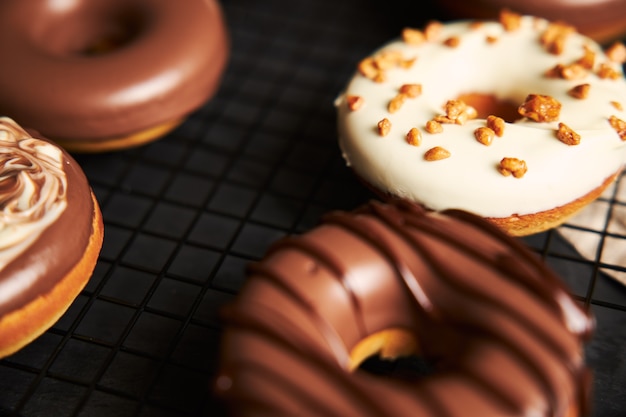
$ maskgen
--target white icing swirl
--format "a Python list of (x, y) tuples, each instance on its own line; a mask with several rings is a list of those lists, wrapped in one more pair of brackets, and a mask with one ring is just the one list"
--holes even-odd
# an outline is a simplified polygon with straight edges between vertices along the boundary
[[(67, 205), (66, 197), (67, 181), (63, 166), (63, 156), (61, 150), (49, 143), (42, 140), (33, 138), (13, 121), (7, 118), (0, 118), (0, 271), (4, 269), (9, 263), (25, 251), (36, 241), (43, 231), (57, 219), (65, 209)], [(9, 297), (13, 292), (8, 288), (1, 288), (0, 298)]]
[[(586, 45), (595, 52), (596, 65), (610, 62), (599, 46), (580, 34), (574, 33), (567, 39), (564, 51), (559, 55), (548, 53), (538, 40), (548, 22), (525, 15), (518, 30), (507, 33), (499, 22), (485, 22), (479, 27), (471, 27), (471, 22), (458, 22), (444, 25), (438, 41), (412, 46), (397, 39), (376, 51), (401, 51), (405, 58), (417, 58), (412, 67), (388, 69), (386, 82), (375, 82), (357, 72), (337, 100), (340, 146), (347, 164), (362, 178), (378, 189), (419, 202), (434, 210), (450, 208), (464, 209), (486, 217), (507, 217), (511, 215), (536, 213), (564, 205), (588, 193), (621, 168), (626, 156), (626, 144), (608, 122), (610, 115), (626, 121), (626, 112), (615, 107), (612, 102), (621, 103), (626, 109), (626, 82), (622, 79), (602, 79), (592, 71), (584, 79), (570, 80), (545, 77), (545, 72), (557, 64), (569, 64), (580, 59)], [(495, 138), (489, 147), (474, 139), (474, 129), (485, 125), (485, 119), (472, 120), (462, 125), (445, 124), (443, 133), (431, 134), (425, 132), (425, 123), (442, 112), (443, 103), (467, 93), (483, 93), (521, 104), (529, 93), (555, 97), (562, 105), (559, 121), (539, 123), (525, 119), (506, 124), (503, 138)], [(387, 105), (405, 82), (422, 84), (422, 94), (414, 99), (407, 99), (397, 112), (389, 113)], [(522, 178), (504, 177), (496, 168), (505, 156), (526, 161), (528, 171)], [(555, 132), (560, 121), (581, 135), (580, 145), (569, 146), (556, 139)], [(445, 147), (452, 154), (449, 158), (433, 162), (424, 160), (424, 151), (435, 146)], [(583, 83), (591, 84), (587, 99), (576, 99), (567, 94), (569, 89)], [(423, 140), (420, 146), (409, 145), (404, 137), (413, 126), (423, 131)], [(375, 124), (387, 117), (392, 126), (389, 134), (381, 138)], [(363, 99), (363, 107), (353, 111), (348, 108), (347, 97), (355, 95)], [(445, 46), (442, 40), (458, 36), (458, 47)], [(609, 63), (621, 76), (622, 70), (618, 63)], [(487, 35), (498, 39), (495, 43), (486, 42)]]

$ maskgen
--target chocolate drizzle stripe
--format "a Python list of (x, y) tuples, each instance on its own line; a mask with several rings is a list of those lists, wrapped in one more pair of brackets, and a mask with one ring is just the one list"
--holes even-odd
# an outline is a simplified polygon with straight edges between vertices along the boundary
[[(490, 298), (470, 287), (463, 280), (454, 279), (455, 275), (445, 269), (446, 263), (434, 261), (438, 258), (432, 251), (427, 244), (422, 244), (419, 237), (408, 233), (407, 228), (402, 228), (394, 219), (383, 211), (375, 209), (380, 218), (399, 235), (409, 242), (417, 252), (421, 253), (424, 261), (438, 278), (445, 280), (447, 284), (459, 291), (467, 293), (471, 292), (471, 297), (480, 297), (483, 301), (488, 302), (500, 312), (504, 312), (510, 317), (521, 324), (528, 330), (541, 337), (541, 341), (551, 346), (557, 357), (568, 352), (557, 349), (553, 338), (545, 334), (538, 334), (538, 329), (522, 315), (515, 314), (506, 304)], [(485, 325), (481, 328), (472, 328), (473, 333), (480, 332), (484, 333), (485, 337), (504, 346), (528, 367), (540, 381), (545, 390), (550, 393), (550, 404), (553, 408), (557, 401), (557, 387), (552, 385), (551, 381), (535, 361), (531, 360), (513, 341), (505, 339), (493, 329)], [(452, 239), (458, 235), (440, 235), (440, 230), (433, 227), (427, 227), (430, 225), (423, 216), (421, 219), (407, 219), (406, 223), (426, 234), (434, 234), (440, 237), (445, 237), (445, 241), (454, 247), (480, 259), (497, 270), (499, 265), (494, 265), (485, 257), (481, 253), (463, 245), (456, 239)], [(470, 220), (472, 225), (476, 225), (474, 218), (470, 217), (462, 221)], [(539, 268), (543, 275), (549, 275), (543, 268)], [(566, 366), (567, 371), (572, 373), (572, 367)], [(450, 316), (445, 319), (455, 322)], [(457, 323), (456, 327), (460, 327), (463, 323)], [(522, 279), (526, 276), (521, 275), (517, 278)], [(477, 378), (476, 374), (472, 374), (472, 378)], [(492, 386), (495, 391), (498, 387)]]
[(265, 264), (255, 263), (249, 266), (251, 272), (262, 276), (269, 280), (274, 285), (286, 293), (304, 307), (309, 314), (314, 320), (316, 326), (328, 344), (330, 349), (335, 355), (342, 367), (346, 367), (350, 360), (350, 354), (347, 350), (341, 338), (336, 331), (311, 303), (295, 291), (285, 284), (285, 280), (281, 278), (279, 273)]
[[(543, 271), (547, 270), (547, 268), (540, 259), (531, 252), (528, 251), (520, 241), (503, 234), (495, 226), (490, 223), (483, 224), (482, 221), (479, 225), (477, 220), (469, 213), (458, 210), (447, 210), (442, 213), (445, 215), (479, 227), (492, 238), (503, 243), (511, 247), (513, 253), (524, 261), (532, 265), (535, 269)], [(514, 273), (518, 277), (521, 284), (528, 286), (529, 290), (541, 296), (543, 301), (546, 301), (550, 305), (557, 305), (563, 318), (566, 316), (567, 312), (563, 305), (557, 302), (561, 298), (556, 296), (559, 292), (569, 294), (565, 284), (552, 273), (542, 274), (546, 276), (539, 279), (536, 277), (521, 275), (517, 269), (511, 269), (507, 272)], [(549, 291), (544, 290), (546, 278), (550, 280)], [(586, 335), (590, 334), (593, 329), (591, 327), (586, 329)], [(591, 323), (589, 314), (586, 313), (587, 320)]]
[(418, 306), (422, 312), (429, 312), (431, 316), (436, 317), (437, 312), (433, 304), (424, 291), (419, 282), (408, 267), (399, 254), (390, 249), (391, 245), (385, 239), (382, 235), (377, 234), (365, 225), (361, 224), (357, 217), (352, 217), (344, 213), (333, 213), (325, 217), (324, 222), (328, 224), (332, 224), (341, 227), (359, 237), (367, 242), (379, 252), (395, 269), (397, 273), (413, 296)]
[(349, 283), (345, 278), (347, 276), (347, 272), (338, 259), (324, 248), (310, 240), (302, 237), (290, 236), (285, 238), (273, 245), (269, 252), (270, 253), (280, 248), (289, 247), (292, 249), (298, 249), (324, 264), (332, 272), (344, 289), (347, 294), (354, 312), (356, 323), (362, 339), (367, 336), (366, 327), (364, 323), (362, 309), (358, 298)]
[[(306, 362), (312, 362), (316, 369), (330, 375), (329, 381), (339, 380), (343, 382), (342, 387), (363, 403), (365, 408), (376, 410), (378, 415), (384, 415), (388, 412), (377, 402), (362, 394), (349, 380), (351, 376), (347, 371), (334, 360), (324, 360), (325, 356), (310, 348), (311, 344), (307, 337), (303, 337), (302, 331), (288, 318), (278, 311), (258, 303), (251, 303), (246, 306), (246, 310), (238, 310), (234, 308), (222, 310), (223, 317), (230, 325), (259, 334), (263, 337), (272, 340), (275, 344), (284, 348)], [(271, 315), (271, 320), (260, 320), (264, 314)], [(326, 358), (331, 359), (332, 355), (328, 354)], [(263, 312), (253, 311), (260, 308)]]
[[(441, 232), (434, 227), (429, 227), (425, 217), (406, 216), (402, 222), (398, 221), (399, 217), (393, 207), (373, 203), (368, 206), (372, 214), (382, 221), (398, 235), (411, 245), (416, 252), (421, 254), (422, 261), (427, 265), (434, 275), (446, 280), (447, 284), (465, 293), (470, 292), (472, 297), (478, 297), (488, 302), (498, 310), (504, 310), (516, 320), (525, 322), (525, 327), (531, 324), (526, 322), (524, 317), (514, 313), (505, 305), (487, 297), (483, 294), (457, 280), (453, 280), (453, 275), (444, 269), (444, 265), (433, 261), (438, 258), (429, 250), (428, 245), (421, 243), (418, 238), (409, 233), (407, 225), (419, 230), (423, 233), (434, 235), (441, 238)], [(356, 219), (342, 213), (327, 217), (326, 221), (342, 226), (366, 240), (380, 251), (386, 258), (391, 260), (398, 274), (411, 290), (412, 284), (416, 279), (410, 271), (408, 276), (404, 274), (407, 269), (397, 253), (392, 252), (391, 245), (387, 244), (381, 236), (376, 236), (370, 228), (360, 226)], [(550, 392), (550, 403), (553, 407), (557, 400), (556, 391), (543, 371), (519, 349), (512, 343), (502, 339), (497, 333), (490, 332), (489, 337), (506, 346), (516, 357), (524, 362), (532, 369), (535, 376), (539, 378), (544, 389)], [(457, 250), (463, 251), (484, 261), (488, 265), (492, 265), (491, 261), (478, 251), (455, 240), (448, 233), (445, 240)], [(520, 407), (513, 400), (503, 397), (503, 393), (497, 393), (503, 402)], [(543, 335), (542, 340), (553, 345), (553, 339)], [(496, 394), (497, 387), (492, 386), (493, 393)], [(536, 327), (529, 329), (537, 333)], [(421, 307), (420, 303), (417, 299), (417, 305)], [(479, 378), (476, 374), (471, 378)], [(497, 271), (497, 265), (493, 265)]]
[[(509, 414), (523, 416), (529, 409), (561, 416), (577, 393), (580, 411), (587, 410), (589, 379), (582, 361), (580, 346), (581, 333), (589, 332), (593, 328), (590, 313), (584, 313), (573, 301), (556, 275), (526, 248), (475, 216), (454, 210), (433, 215), (405, 202), (397, 201), (388, 204), (373, 202), (351, 213), (335, 212), (325, 216), (324, 222), (332, 233), (340, 232), (349, 233), (374, 251), (392, 267), (393, 274), (380, 277), (385, 280), (396, 280), (411, 293), (414, 309), (396, 314), (417, 314), (416, 335), (425, 359), (438, 359), (436, 373), (445, 379), (423, 379), (416, 383), (401, 383), (412, 395), (399, 390), (398, 395), (425, 412), (412, 412), (418, 417), (458, 417), (472, 412), (462, 407), (452, 406), (456, 390), (488, 407), (502, 409)], [(319, 412), (339, 414), (339, 404), (350, 407), (355, 415), (395, 415), (400, 409), (392, 403), (373, 395), (376, 385), (368, 386), (367, 379), (349, 373), (336, 359), (343, 356), (345, 362), (350, 354), (337, 330), (316, 305), (324, 300), (308, 300), (289, 285), (289, 279), (270, 262), (252, 265), (249, 271), (277, 288), (306, 315), (323, 337), (311, 343), (317, 332), (304, 332), (297, 322), (280, 311), (280, 305), (268, 306), (254, 302), (241, 305), (237, 327), (250, 329), (269, 341), (271, 348), (300, 361), (303, 366), (320, 378), (325, 388), (336, 388), (336, 406)], [(272, 247), (271, 253), (289, 257), (289, 251), (299, 251), (320, 265), (325, 265), (331, 278), (339, 280), (348, 298), (340, 314), (366, 328), (365, 298), (377, 295), (354, 293), (353, 288), (359, 277), (350, 275), (350, 263), (341, 256), (352, 248), (343, 248), (331, 240), (327, 247), (306, 234), (295, 238), (289, 238)], [(518, 302), (510, 305), (495, 292), (490, 282), (515, 287), (543, 306), (539, 314), (533, 314)], [(249, 352), (248, 360), (264, 375), (277, 374), (279, 385), (299, 384), (299, 376), (272, 369), (272, 363)], [(309, 401), (327, 401), (316, 397), (315, 389), (305, 383), (294, 389), (284, 389), (306, 408)], [(470, 269), (449, 263), (451, 254), (478, 265), (486, 272), (483, 278)], [(510, 375), (493, 366), (483, 367), (490, 354), (496, 354), (510, 370)], [(511, 378), (519, 372), (532, 386), (532, 391), (518, 391)], [(255, 399), (254, 388), (242, 386), (236, 394), (263, 404), (263, 398)], [(475, 242), (456, 230), (463, 224), (476, 231)], [(566, 327), (572, 320), (580, 320), (574, 333)], [(459, 310), (454, 304), (441, 304), (448, 297), (461, 303)], [(496, 253), (484, 253), (490, 247), (496, 247)], [(264, 315), (255, 305), (271, 312)], [(446, 390), (448, 381), (453, 381), (451, 390)], [(465, 381), (471, 385), (464, 387), (456, 385)], [(390, 327), (397, 316), (390, 315)], [(281, 410), (279, 400), (276, 405), (277, 414)], [(542, 320), (543, 314), (550, 316), (550, 320)], [(408, 258), (404, 258), (405, 247), (409, 252)], [(298, 270), (309, 265), (299, 263)], [(234, 360), (233, 367), (241, 366)]]

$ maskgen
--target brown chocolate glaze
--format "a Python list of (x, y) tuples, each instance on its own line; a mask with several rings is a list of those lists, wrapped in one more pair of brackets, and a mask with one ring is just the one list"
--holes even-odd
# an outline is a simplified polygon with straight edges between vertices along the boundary
[[(7, 300), (0, 301), (0, 317), (19, 308), (50, 291), (83, 257), (93, 230), (94, 205), (91, 196), (91, 189), (82, 170), (74, 159), (62, 149), (63, 155), (63, 167), (67, 181), (64, 196), (67, 200), (67, 206), (55, 222), (48, 226), (28, 249), (0, 270), (0, 284), (14, 280), (22, 283), (31, 283), (30, 285), (20, 284), (20, 294)], [(0, 173), (1, 180), (5, 178), (7, 162), (4, 155), (0, 155), (1, 166)], [(11, 201), (1, 201), (0, 206), (0, 217), (7, 204)], [(5, 181), (0, 181), (0, 190), (6, 186)], [(23, 137), (31, 136), (24, 133)]]
[(437, 0), (454, 18), (464, 18), (487, 19), (496, 18), (501, 9), (509, 9), (516, 12), (545, 18), (552, 21), (559, 21), (568, 23), (576, 27), (578, 31), (592, 38), (600, 43), (606, 43), (626, 35), (626, 2), (619, 0), (584, 0), (580, 1), (568, 0), (466, 0), (462, 1), (454, 0)]
[[(590, 376), (583, 359), (582, 343), (593, 332), (594, 320), (577, 305), (557, 276), (527, 248), (482, 219), (468, 213), (451, 210), (441, 213), (427, 212), (412, 203), (394, 200), (387, 204), (372, 202), (351, 213), (339, 212), (328, 215), (322, 225), (302, 235), (285, 239), (274, 245), (263, 259), (249, 268), (249, 279), (237, 299), (226, 311), (221, 370), (215, 387), (237, 416), (280, 415), (458, 417), (464, 416), (529, 415), (562, 416), (572, 403), (584, 416), (588, 410)], [(362, 371), (348, 372), (348, 359), (355, 344), (371, 335), (389, 328), (407, 329), (418, 339), (419, 354), (434, 365), (434, 373), (410, 382), (377, 377)]]
[(48, 138), (66, 141), (99, 141), (130, 134), (168, 122), (180, 119), (203, 104), (216, 90), (227, 60), (228, 40), (221, 10), (215, 0), (188, 0), (183, 2), (164, 0), (80, 0), (68, 2), (55, 2), (44, 0), (7, 0), (0, 2), (0, 53), (4, 63), (0, 68), (0, 113), (9, 116), (23, 124), (36, 129)]

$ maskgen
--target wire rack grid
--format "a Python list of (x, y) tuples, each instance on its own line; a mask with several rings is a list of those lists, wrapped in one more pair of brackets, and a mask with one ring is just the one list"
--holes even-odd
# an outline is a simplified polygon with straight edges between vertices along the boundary
[[(334, 100), (353, 71), (358, 60), (392, 37), (405, 25), (419, 26), (438, 16), (425, 1), (405, 14), (403, 2), (389, 2), (384, 8), (376, 2), (352, 0), (320, 0), (284, 1), (222, 0), (231, 39), (231, 57), (218, 93), (166, 138), (140, 148), (108, 154), (75, 156), (88, 176), (103, 211), (106, 238), (93, 278), (60, 321), (32, 344), (0, 362), (0, 416), (164, 416), (226, 416), (225, 410), (208, 392), (219, 362), (220, 308), (234, 299), (244, 280), (244, 266), (262, 256), (270, 243), (285, 235), (304, 231), (316, 225), (321, 215), (333, 209), (352, 209), (373, 197), (345, 167), (337, 147)], [(557, 233), (552, 231), (525, 239), (569, 284), (578, 298), (594, 311), (599, 327), (586, 353), (595, 373), (594, 416), (615, 417), (626, 415), (626, 289), (602, 272), (607, 267), (624, 271), (624, 265), (603, 265), (600, 258), (584, 259)], [(580, 229), (607, 239), (626, 239), (608, 232)], [(609, 193), (602, 198), (611, 206), (624, 206)]]

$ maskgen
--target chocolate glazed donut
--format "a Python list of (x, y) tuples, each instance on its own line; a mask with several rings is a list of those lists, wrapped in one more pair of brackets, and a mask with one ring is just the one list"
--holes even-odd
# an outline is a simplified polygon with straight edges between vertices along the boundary
[(620, 37), (626, 35), (626, 2), (621, 0), (479, 0), (436, 0), (456, 18), (470, 18), (487, 19), (496, 18), (501, 9), (509, 9), (519, 13), (542, 17), (554, 21), (561, 21), (575, 26), (577, 30), (600, 43), (607, 43)]
[[(62, 1), (32, 0), (3, 0), (0, 4), (0, 56), (4, 57), (0, 70), (0, 112), (37, 130), (71, 150), (86, 151), (115, 149), (129, 146), (121, 138), (156, 129), (161, 134), (177, 125), (184, 117), (204, 103), (216, 90), (227, 60), (228, 40), (221, 10), (215, 0), (84, 0)], [(143, 136), (129, 144), (136, 145), (151, 139)]]
[[(215, 386), (237, 416), (409, 416), (416, 417), (567, 416), (587, 414), (590, 378), (580, 346), (595, 326), (591, 317), (575, 304), (558, 278), (531, 251), (480, 218), (462, 211), (426, 212), (408, 202), (395, 201), (391, 204), (371, 203), (352, 213), (332, 213), (322, 225), (303, 235), (278, 241), (261, 262), (252, 265), (245, 288), (226, 312), (221, 371)], [(433, 373), (410, 381), (378, 377), (356, 368), (362, 359), (376, 353), (391, 357), (416, 352), (433, 364)]]

